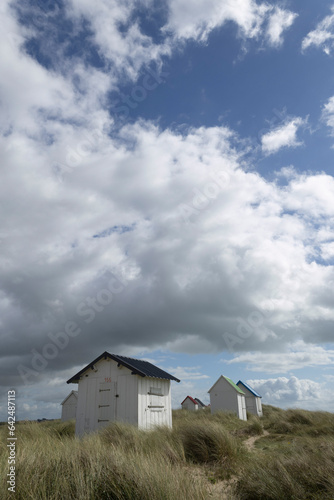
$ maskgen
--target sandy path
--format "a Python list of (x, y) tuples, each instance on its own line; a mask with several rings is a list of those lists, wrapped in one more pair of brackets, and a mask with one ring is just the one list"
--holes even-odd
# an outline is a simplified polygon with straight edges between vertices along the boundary
[[(235, 499), (235, 495), (233, 493), (233, 487), (238, 480), (238, 476), (234, 476), (229, 479), (218, 481), (213, 484), (208, 484), (208, 498), (214, 500), (231, 500)], [(261, 438), (270, 435), (268, 431), (264, 430), (262, 435), (252, 436), (247, 439), (243, 443), (247, 450), (252, 450), (256, 441)], [(200, 467), (197, 469), (191, 468), (190, 471), (192, 475), (197, 476), (195, 475), (201, 476), (206, 478), (205, 472)]]
[(254, 436), (251, 437), (244, 441), (244, 443), (243, 443), (248, 450), (252, 450), (254, 447), (254, 443), (259, 439), (265, 436), (269, 435), (269, 432), (265, 430), (264, 430), (262, 435)]

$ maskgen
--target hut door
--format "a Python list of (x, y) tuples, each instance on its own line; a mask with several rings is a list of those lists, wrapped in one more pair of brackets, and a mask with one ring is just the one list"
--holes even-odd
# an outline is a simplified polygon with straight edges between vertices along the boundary
[(250, 397), (248, 399), (247, 397), (246, 403), (247, 411), (248, 409), (249, 413), (257, 414), (257, 409), (255, 405), (255, 399)]
[(243, 420), (247, 420), (247, 414), (246, 401), (245, 397), (241, 397), (242, 411), (242, 418)]
[(116, 419), (115, 410), (115, 382), (104, 382), (99, 384), (98, 407), (98, 428), (102, 427), (115, 420)]
[(243, 420), (247, 420), (246, 405), (245, 397), (242, 397), (244, 396), (238, 394), (237, 396), (238, 400), (238, 414), (239, 418)]

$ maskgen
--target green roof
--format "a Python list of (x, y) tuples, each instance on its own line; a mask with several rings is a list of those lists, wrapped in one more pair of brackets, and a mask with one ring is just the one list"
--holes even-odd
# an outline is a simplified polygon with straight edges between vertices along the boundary
[(230, 383), (235, 390), (241, 394), (245, 395), (244, 394), (244, 393), (231, 379), (226, 376), (223, 375), (223, 377), (226, 381)]

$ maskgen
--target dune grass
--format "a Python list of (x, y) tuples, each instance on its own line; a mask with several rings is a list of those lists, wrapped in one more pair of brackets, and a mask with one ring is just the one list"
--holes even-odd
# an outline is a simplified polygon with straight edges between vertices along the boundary
[(290, 434), (307, 436), (325, 436), (334, 435), (334, 414), (332, 413), (321, 411), (310, 411), (299, 409), (294, 409), (284, 410), (267, 405), (265, 409), (263, 421), (264, 428), (266, 428), (272, 432), (283, 434)]
[[(178, 410), (173, 412), (173, 429), (162, 428), (151, 431), (141, 431), (129, 425), (115, 423), (99, 432), (77, 439), (74, 435), (74, 422), (37, 422), (18, 423), (17, 430), (16, 494), (7, 491), (6, 476), (8, 471), (6, 442), (7, 426), (0, 426), (0, 499), (39, 500), (96, 500), (175, 500), (228, 499), (232, 500), (281, 499), (334, 499), (334, 415), (326, 412), (310, 412), (302, 410), (283, 410), (265, 405), (263, 419), (252, 416), (245, 422), (238, 420), (233, 414), (220, 412), (212, 416), (208, 410), (193, 412)], [(245, 439), (252, 439), (252, 447), (244, 447)]]
[(274, 500), (279, 499), (332, 500), (334, 496), (334, 437), (325, 440), (317, 438), (316, 443), (312, 437), (284, 438), (272, 443), (267, 439), (263, 438), (260, 449), (258, 444), (256, 453), (245, 467), (245, 472), (238, 482), (236, 490), (240, 499), (248, 500), (255, 499), (263, 499)]
[(312, 500), (333, 500), (334, 496), (334, 414), (326, 412), (315, 412), (297, 409), (285, 410), (265, 405), (262, 423), (264, 428), (269, 434), (257, 441), (253, 452), (247, 458), (234, 491), (236, 498), (244, 500), (262, 499), (271, 500), (281, 499), (292, 500)]

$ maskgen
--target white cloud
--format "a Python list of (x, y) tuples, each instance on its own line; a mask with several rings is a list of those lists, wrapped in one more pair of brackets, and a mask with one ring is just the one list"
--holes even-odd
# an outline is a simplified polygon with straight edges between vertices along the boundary
[(307, 379), (299, 379), (293, 376), (289, 379), (285, 377), (281, 377), (273, 379), (247, 380), (247, 383), (257, 391), (262, 397), (262, 403), (274, 405), (284, 408), (293, 408), (297, 407), (318, 410), (332, 411), (334, 408), (332, 401), (330, 389), (326, 388), (324, 383), (320, 383)]
[[(80, 61), (74, 59), (70, 65), (65, 58), (63, 67), (53, 70), (48, 70), (26, 54), (23, 45), (37, 33), (36, 27), (30, 29), (20, 26), (13, 16), (14, 11), (8, 6), (8, 2), (3, 2), (1, 6), (0, 27), (0, 74), (7, 74), (1, 81), (1, 107), (0, 130), (4, 135), (14, 131), (12, 138), (17, 147), (27, 148), (27, 144), (22, 143), (28, 139), (30, 140), (29, 148), (40, 147), (40, 143), (48, 144), (53, 141), (62, 141), (67, 136), (67, 127), (73, 133), (75, 128), (80, 129), (81, 138), (85, 127), (89, 130), (96, 128), (108, 129), (113, 121), (101, 105), (106, 94), (115, 84), (115, 80), (111, 75), (107, 75), (91, 67), (87, 67)], [(26, 151), (29, 159), (30, 154)]]
[(327, 349), (315, 344), (307, 344), (302, 341), (298, 341), (288, 345), (286, 350), (280, 353), (274, 352), (270, 353), (266, 352), (251, 352), (240, 355), (229, 361), (228, 364), (241, 363), (246, 364), (248, 369), (252, 371), (256, 371), (268, 373), (286, 373), (293, 370), (318, 366), (331, 366), (334, 360), (334, 350)]
[[(258, 3), (253, 0), (229, 0), (217, 3), (215, 0), (170, 0), (170, 11), (168, 23), (165, 30), (173, 33), (176, 37), (186, 39), (193, 39), (205, 41), (212, 30), (223, 25), (229, 21), (235, 22), (239, 29), (239, 37), (246, 39), (256, 38), (265, 35), (270, 45), (281, 45), (283, 32), (291, 26), (296, 16), (294, 13), (277, 7), (273, 8), (266, 3)], [(268, 20), (268, 26), (264, 29), (264, 25)]]
[(284, 31), (291, 27), (293, 23), (298, 15), (290, 11), (285, 10), (275, 6), (273, 13), (271, 13), (268, 23), (267, 31), (266, 31), (270, 44), (274, 46), (280, 46), (283, 42), (283, 36)]
[(198, 380), (210, 378), (209, 376), (198, 371), (201, 367), (171, 367), (167, 368), (167, 372), (171, 373), (175, 376), (181, 380)]
[(316, 26), (315, 30), (310, 31), (307, 35), (302, 41), (302, 50), (304, 51), (313, 45), (317, 48), (321, 48), (326, 54), (330, 55), (334, 47), (334, 5), (331, 9), (333, 14), (327, 16), (321, 21)]
[(324, 106), (322, 112), (322, 119), (331, 130), (331, 135), (333, 135), (334, 137), (334, 96), (332, 96), (327, 102)]
[[(117, 71), (126, 73), (128, 77), (135, 79), (142, 65), (154, 61), (159, 65), (163, 56), (170, 56), (173, 51), (179, 47), (181, 41), (192, 39), (202, 42), (206, 41), (211, 31), (222, 26), (229, 21), (235, 22), (239, 30), (239, 36), (243, 39), (255, 39), (262, 37), (272, 46), (281, 45), (283, 32), (291, 26), (296, 16), (290, 11), (270, 6), (265, 2), (259, 3), (254, 0), (227, 0), (218, 3), (214, 0), (168, 0), (166, 11), (166, 23), (160, 28), (164, 38), (158, 43), (141, 31), (140, 23), (134, 18), (136, 7), (140, 6), (150, 10), (150, 15), (154, 16), (156, 6), (152, 0), (148, 0), (132, 3), (127, 0), (113, 1), (98, 0), (94, 3), (94, 7), (86, 0), (72, 0), (67, 7), (67, 15), (78, 23), (83, 18), (89, 21), (93, 34), (93, 39), (103, 55)], [(131, 18), (130, 28), (127, 26)], [(122, 24), (123, 30), (118, 29)]]
[[(153, 61), (159, 62), (162, 55), (170, 55), (171, 49), (169, 42), (158, 44), (154, 43), (152, 38), (142, 33), (138, 21), (133, 18), (135, 9), (142, 5), (152, 14), (154, 10), (154, 2), (150, 0), (135, 2), (131, 2), (127, 0), (96, 0), (93, 5), (89, 0), (72, 0), (67, 6), (67, 13), (70, 18), (80, 22), (82, 18), (86, 19), (90, 24), (93, 34), (93, 40), (99, 48), (103, 57), (109, 60), (113, 68), (121, 78), (122, 73), (135, 80), (141, 67)], [(124, 29), (120, 29), (121, 24)]]
[(259, 33), (266, 14), (271, 7), (263, 3), (259, 5), (254, 0), (229, 0), (218, 3), (213, 0), (206, 1), (202, 0), (198, 1), (193, 0), (189, 1), (183, 0), (170, 0), (170, 11), (168, 24), (165, 29), (173, 32), (177, 37), (186, 39), (191, 38), (205, 40), (211, 31), (229, 21), (235, 22), (244, 36), (249, 38), (256, 37)]
[[(311, 175), (303, 174), (291, 179), (286, 191), (285, 206), (287, 210), (296, 211), (300, 213), (306, 210), (310, 218), (314, 220), (320, 218), (324, 212), (334, 214), (334, 207), (332, 201), (332, 190), (334, 187), (334, 181), (333, 177), (324, 173), (319, 173), (316, 175)], [(331, 240), (333, 235), (331, 231), (330, 227), (323, 226), (319, 232), (312, 236), (320, 244), (327, 243)]]
[(302, 145), (303, 143), (298, 141), (297, 137), (297, 133), (300, 127), (305, 126), (307, 122), (307, 119), (302, 119), (301, 117), (297, 117), (290, 120), (267, 133), (262, 136), (261, 140), (262, 146), (262, 150), (267, 154), (271, 154), (275, 153), (284, 147), (296, 147)]
[(333, 260), (334, 256), (334, 243), (332, 240), (331, 242), (327, 242), (322, 244), (320, 248), (322, 257), (325, 261), (329, 261)]

